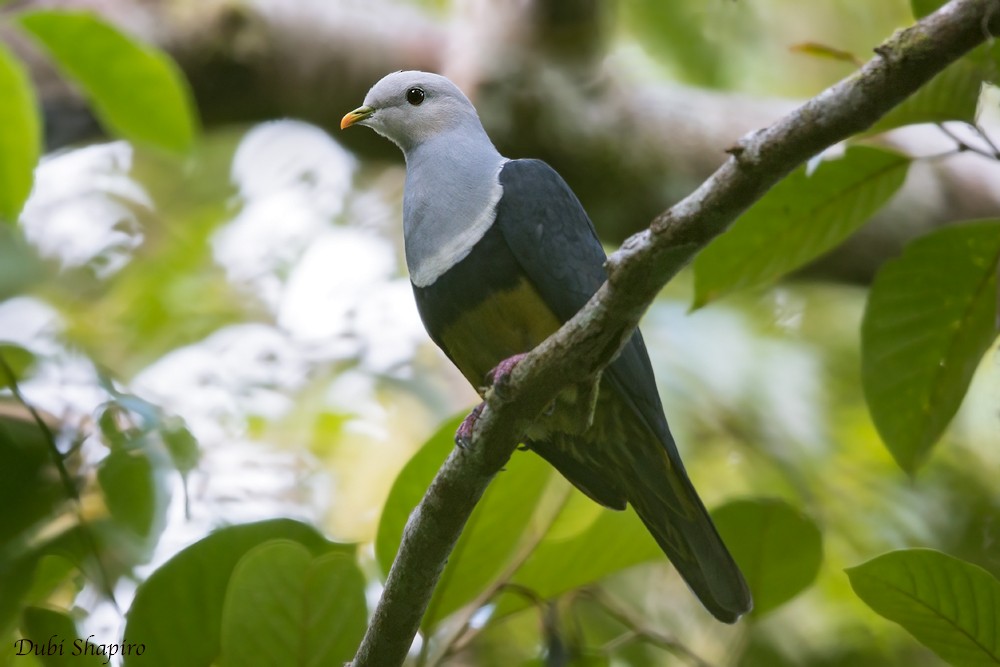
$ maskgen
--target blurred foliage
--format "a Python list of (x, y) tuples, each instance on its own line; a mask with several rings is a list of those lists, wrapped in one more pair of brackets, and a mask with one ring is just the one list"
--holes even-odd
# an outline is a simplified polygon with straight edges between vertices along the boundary
[(870, 130), (871, 134), (910, 124), (953, 121), (974, 122), (983, 81), (987, 78), (985, 69), (969, 56), (954, 63), (941, 72), (913, 95), (883, 117)]
[(812, 43), (844, 54), (857, 54), (863, 59), (896, 28), (912, 20), (907, 0), (890, 0), (874, 3), (851, 0), (828, 0), (818, 3), (803, 3), (792, 0), (770, 0), (758, 2), (699, 2), (687, 0), (666, 3), (653, 0), (619, 0), (621, 43), (631, 49), (637, 45), (661, 72), (672, 78), (697, 86), (794, 97), (811, 96), (824, 84), (836, 81), (850, 73), (853, 68), (851, 60), (818, 57), (795, 47), (804, 43)]
[[(87, 13), (44, 11), (0, 19), (37, 40), (91, 103), (115, 141), (38, 157), (38, 111), (22, 66), (5, 48), (0, 55), (0, 215), (0, 248), (0, 606), (1, 664), (40, 665), (108, 663), (165, 665), (334, 664), (351, 658), (411, 512), (450, 449), (457, 419), (476, 396), (422, 334), (398, 250), (402, 173), (398, 166), (361, 163), (322, 131), (294, 120), (200, 134), (186, 86), (168, 57)], [(998, 664), (998, 490), (996, 325), (999, 221), (978, 221), (924, 236), (882, 270), (870, 291), (786, 280), (788, 274), (838, 244), (890, 199), (917, 157), (876, 150), (857, 138), (842, 155), (812, 161), (773, 189), (664, 291), (642, 324), (667, 411), (692, 476), (750, 582), (758, 608), (734, 628), (715, 623), (686, 590), (634, 513), (603, 511), (532, 454), (519, 451), (487, 491), (451, 556), (424, 620), (413, 660), (425, 664), (528, 665), (875, 665)], [(911, 18), (905, 1), (621, 2), (614, 45), (657, 75), (729, 90), (807, 94), (850, 72), (854, 59)], [(882, 121), (881, 128), (930, 121), (972, 121), (983, 80), (998, 80), (995, 43), (954, 64)], [(448, 21), (456, 7), (439, 0), (413, 2)], [(90, 638), (91, 655), (70, 655), (76, 638)], [(47, 655), (53, 634), (64, 640), (63, 654)], [(913, 1), (918, 16), (942, 3)]]
[(0, 137), (0, 181), (4, 186), (0, 191), (0, 224), (11, 223), (15, 221), (31, 189), (32, 173), (41, 149), (39, 116), (33, 90), (29, 84), (27, 71), (8, 50), (0, 43), (0, 97), (4, 102), (0, 107), (0, 126), (7, 129)]
[(734, 290), (768, 284), (811, 261), (840, 243), (869, 219), (903, 184), (910, 160), (899, 154), (862, 146), (848, 148), (843, 157), (802, 166), (773, 188), (698, 256), (695, 262), (695, 307), (700, 307)]
[(163, 54), (128, 37), (112, 26), (88, 12), (54, 11), (41, 10), (20, 15), (19, 24), (45, 47), (60, 69), (84, 90), (95, 111), (109, 131), (132, 141), (149, 143), (169, 150), (184, 151), (190, 148), (194, 139), (193, 106), (182, 76), (173, 61)]

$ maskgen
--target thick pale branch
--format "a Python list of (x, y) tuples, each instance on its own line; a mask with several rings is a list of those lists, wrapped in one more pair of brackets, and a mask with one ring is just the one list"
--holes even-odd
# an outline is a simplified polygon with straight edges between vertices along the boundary
[(876, 50), (878, 55), (857, 73), (829, 89), (769, 127), (742, 140), (722, 167), (691, 195), (655, 219), (650, 228), (632, 237), (609, 260), (610, 279), (576, 316), (523, 360), (513, 373), (508, 391), (493, 397), (478, 423), (472, 448), (452, 452), (408, 522), (401, 545), (369, 627), (353, 663), (355, 667), (395, 665), (404, 661), (439, 575), (458, 536), (487, 485), (511, 456), (526, 425), (567, 385), (586, 378), (609, 362), (662, 286), (702, 248), (780, 179), (817, 152), (866, 128), (954, 60), (1000, 30), (1000, 9), (996, 0), (954, 0), (906, 31), (900, 32)]

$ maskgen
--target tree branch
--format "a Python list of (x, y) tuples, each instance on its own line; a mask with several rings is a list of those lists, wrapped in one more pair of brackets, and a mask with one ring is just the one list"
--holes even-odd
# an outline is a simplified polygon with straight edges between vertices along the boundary
[(949, 64), (1000, 30), (1000, 8), (996, 0), (953, 0), (939, 10), (876, 48), (876, 54), (861, 70), (812, 99), (770, 127), (746, 136), (731, 151), (731, 157), (706, 181), (685, 199), (656, 218), (648, 229), (628, 239), (608, 260), (609, 280), (574, 318), (519, 363), (503, 396), (491, 392), (470, 448), (453, 450), (408, 521), (398, 553), (368, 629), (353, 663), (354, 667), (397, 665), (404, 661), (439, 576), (466, 521), (486, 487), (512, 454), (526, 426), (567, 386), (591, 376), (612, 360), (660, 289), (707, 244), (762, 195), (797, 166), (825, 148), (867, 128)]

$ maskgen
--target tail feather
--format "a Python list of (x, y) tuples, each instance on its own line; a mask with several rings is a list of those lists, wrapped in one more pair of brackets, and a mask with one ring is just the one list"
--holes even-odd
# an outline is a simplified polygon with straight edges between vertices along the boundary
[[(720, 621), (732, 623), (752, 609), (752, 597), (741, 572), (724, 544), (679, 460), (673, 461), (657, 442), (655, 452), (646, 452), (641, 461), (635, 461), (631, 474), (641, 482), (628, 484), (626, 494), (640, 518), (691, 589), (711, 613)], [(636, 449), (644, 450), (654, 443), (644, 444)], [(637, 453), (632, 449), (630, 459)]]
[(728, 623), (733, 623), (752, 609), (752, 599), (747, 585), (741, 573), (719, 537), (706, 512), (696, 520), (684, 523), (667, 521), (663, 508), (649, 503), (647, 498), (635, 500), (629, 498), (640, 518), (691, 589), (709, 611), (719, 620)]
[(630, 437), (615, 440), (613, 446), (579, 443), (575, 437), (555, 434), (547, 441), (531, 441), (529, 447), (553, 464), (566, 478), (593, 500), (607, 507), (620, 510), (631, 504), (644, 524), (691, 589), (711, 613), (722, 622), (732, 623), (752, 608), (751, 594), (739, 569), (721, 539), (679, 459), (637, 420), (624, 428)]
[(641, 520), (692, 590), (710, 612), (722, 622), (732, 623), (752, 608), (751, 594), (739, 569), (723, 542), (685, 471), (655, 395), (649, 404), (639, 404), (612, 375), (609, 390), (600, 392), (592, 426), (585, 434), (571, 434), (552, 428), (544, 438), (529, 440), (529, 447), (551, 463), (573, 484), (596, 502), (614, 509), (625, 509), (626, 501), (633, 506)]
[(605, 507), (616, 510), (626, 510), (628, 500), (613, 479), (604, 473), (605, 468), (590, 461), (581, 461), (579, 452), (575, 452), (576, 456), (572, 455), (573, 449), (573, 439), (557, 434), (553, 434), (550, 441), (540, 440), (533, 440), (528, 443), (530, 449), (541, 456), (560, 472), (569, 481), (592, 500)]

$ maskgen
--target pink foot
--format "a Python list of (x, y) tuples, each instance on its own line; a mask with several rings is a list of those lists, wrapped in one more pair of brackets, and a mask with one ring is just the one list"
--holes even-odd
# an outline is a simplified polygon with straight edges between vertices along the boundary
[(486, 380), (496, 391), (502, 394), (508, 383), (512, 372), (517, 365), (523, 360), (527, 353), (519, 353), (505, 359), (498, 363), (496, 367), (487, 374)]
[(485, 401), (475, 407), (463, 420), (456, 431), (455, 438), (455, 444), (462, 449), (466, 449), (471, 445), (474, 427), (485, 406)]
[[(525, 357), (527, 353), (519, 353), (503, 360), (487, 374), (486, 379), (494, 390), (502, 393), (509, 380), (510, 375), (519, 362)], [(461, 449), (466, 449), (471, 445), (475, 424), (482, 413), (486, 404), (482, 402), (474, 408), (462, 421), (455, 434), (455, 442)]]

